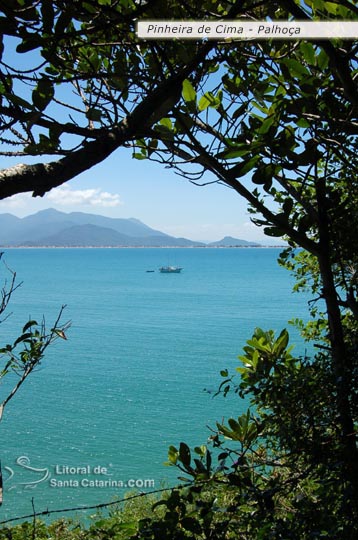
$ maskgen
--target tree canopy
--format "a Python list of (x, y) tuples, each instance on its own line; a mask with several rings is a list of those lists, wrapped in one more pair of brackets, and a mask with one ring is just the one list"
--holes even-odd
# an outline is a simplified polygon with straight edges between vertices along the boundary
[[(222, 183), (247, 200), (255, 224), (263, 227), (267, 235), (285, 237), (290, 246), (280, 260), (297, 275), (297, 289), (310, 286), (313, 295), (326, 303), (321, 316), (302, 329), (306, 337), (312, 337), (322, 352), (311, 361), (291, 360), (285, 332), (277, 339), (264, 331), (255, 334), (246, 353), (241, 392), (251, 391), (256, 408), (263, 404), (277, 413), (272, 396), (286, 389), (292, 407), (301, 383), (307, 398), (310, 386), (321, 398), (322, 408), (310, 401), (311, 418), (303, 411), (296, 417), (300, 427), (292, 442), (269, 415), (263, 423), (284, 449), (297, 457), (300, 447), (308, 458), (301, 472), (324, 470), (325, 485), (334, 485), (341, 498), (335, 512), (342, 511), (351, 524), (358, 516), (357, 393), (357, 320), (358, 314), (357, 245), (358, 87), (357, 41), (352, 40), (174, 41), (139, 41), (134, 28), (138, 19), (174, 19), (225, 20), (245, 19), (357, 20), (358, 6), (352, 1), (295, 0), (202, 2), (199, 7), (195, 2), (110, 0), (80, 1), (4, 0), (0, 4), (4, 16), (0, 18), (2, 38), (0, 69), (0, 139), (4, 156), (42, 156), (42, 163), (14, 166), (0, 172), (0, 198), (27, 191), (38, 197), (100, 162), (121, 146), (130, 148), (135, 159), (148, 159), (170, 167), (199, 186), (212, 182)], [(249, 434), (249, 417), (232, 423), (231, 428), (219, 427), (220, 434), (238, 441), (239, 428)], [(171, 451), (172, 462), (194, 473), (186, 446)], [(196, 463), (199, 472), (209, 474), (210, 466)], [(354, 538), (355, 530), (346, 527), (346, 538)], [(260, 432), (256, 430), (249, 442), (250, 448)], [(259, 499), (268, 489), (261, 490), (255, 483)], [(334, 454), (334, 461), (328, 459), (327, 448)], [(340, 489), (333, 481), (333, 475), (340, 479)], [(323, 383), (327, 393), (318, 392)]]
[[(176, 150), (180, 159), (208, 168), (201, 151), (192, 144), (186, 130), (202, 143), (211, 157), (220, 154), (214, 174), (220, 180), (230, 174), (224, 181), (230, 184), (251, 170), (262, 169), (271, 156), (270, 152), (256, 163), (250, 158), (260, 152), (260, 140), (277, 134), (273, 155), (282, 162), (284, 152), (308, 125), (323, 129), (332, 111), (335, 115), (330, 120), (336, 132), (346, 124), (350, 105), (355, 106), (358, 98), (354, 80), (354, 44), (274, 42), (206, 42), (178, 41), (168, 42), (138, 41), (134, 26), (139, 19), (170, 18), (224, 19), (247, 18), (323, 18), (353, 19), (358, 11), (352, 2), (309, 2), (301, 6), (290, 0), (269, 3), (236, 1), (219, 3), (203, 2), (199, 8), (192, 3), (151, 1), (143, 2), (108, 0), (65, 2), (67, 1), (1, 1), (3, 16), (0, 20), (2, 43), (0, 101), (2, 152), (6, 155), (45, 155), (58, 157), (41, 164), (4, 170), (1, 175), (0, 194), (2, 198), (23, 191), (41, 195), (98, 163), (120, 146), (131, 146), (135, 140), (152, 142), (148, 152), (157, 156), (158, 148), (165, 151), (165, 160), (175, 155), (168, 139), (168, 130), (181, 144)], [(307, 161), (310, 149), (307, 141), (307, 152), (303, 155), (304, 145), (294, 162), (285, 156), (293, 170)], [(260, 138), (253, 144), (244, 131), (260, 128)], [(288, 120), (294, 133), (280, 129)], [(237, 155), (245, 150), (245, 140), (250, 142), (250, 153)], [(245, 163), (241, 170), (232, 168), (236, 161)], [(171, 118), (174, 124), (172, 128), (162, 118)], [(142, 147), (137, 157), (146, 157)], [(193, 106), (197, 94), (198, 108)], [(351, 135), (356, 128), (350, 125)]]

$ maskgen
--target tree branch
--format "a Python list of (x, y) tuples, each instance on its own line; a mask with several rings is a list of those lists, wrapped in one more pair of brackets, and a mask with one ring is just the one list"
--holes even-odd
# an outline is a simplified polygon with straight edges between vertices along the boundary
[(187, 136), (190, 136), (193, 146), (197, 153), (197, 156), (192, 156), (184, 151), (179, 147), (167, 141), (161, 141), (176, 155), (192, 162), (197, 163), (213, 173), (218, 178), (217, 182), (221, 182), (232, 188), (248, 202), (270, 223), (282, 229), (296, 243), (314, 255), (318, 255), (319, 251), (319, 246), (304, 234), (299, 232), (287, 223), (283, 223), (280, 218), (267, 207), (247, 188), (240, 182), (237, 179), (230, 169), (227, 169), (214, 157), (206, 152), (205, 148), (196, 140), (191, 135), (189, 131)]
[[(342, 85), (346, 97), (354, 107), (358, 107), (358, 92), (357, 87), (351, 76), (351, 71), (346, 57), (339, 53), (330, 40), (314, 40), (325, 52), (329, 58), (332, 71), (337, 77)], [(304, 20), (311, 21), (311, 19), (301, 7), (296, 4), (294, 0), (281, 0), (280, 4), (299, 20)]]
[(147, 128), (166, 115), (180, 99), (183, 82), (198, 65), (203, 61), (210, 50), (214, 47), (214, 43), (205, 43), (189, 64), (183, 67), (180, 72), (165, 81), (143, 99), (141, 103), (133, 110), (131, 114), (122, 120), (118, 126), (107, 133), (98, 137), (93, 141), (84, 143), (82, 148), (59, 160), (54, 162), (29, 165), (20, 164), (10, 168), (0, 171), (0, 199), (24, 192), (32, 192), (34, 196), (42, 196), (53, 188), (59, 186), (104, 160), (119, 147), (128, 141), (145, 136)]

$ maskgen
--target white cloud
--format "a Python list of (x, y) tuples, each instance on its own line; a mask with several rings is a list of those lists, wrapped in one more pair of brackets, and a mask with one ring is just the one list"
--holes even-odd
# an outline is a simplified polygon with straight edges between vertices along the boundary
[(96, 208), (101, 209), (107, 209), (107, 213), (119, 206), (123, 204), (119, 194), (111, 193), (104, 191), (98, 188), (78, 190), (71, 189), (65, 186), (61, 186), (52, 190), (43, 197), (32, 197), (32, 193), (24, 193), (18, 194), (0, 201), (0, 213), (5, 212), (9, 212), (19, 217), (23, 217), (32, 214), (50, 207), (66, 210), (66, 206), (70, 210), (79, 210), (83, 207), (91, 208), (95, 210)]
[(114, 194), (104, 191), (102, 191), (98, 188), (93, 189), (75, 190), (65, 187), (60, 187), (52, 190), (46, 195), (46, 199), (57, 205), (65, 206), (76, 205), (84, 205), (104, 207), (116, 207), (123, 204), (120, 198), (119, 194)]
[(1, 201), (0, 202), (0, 208), (5, 210), (6, 211), (10, 210), (14, 210), (26, 208), (27, 204), (28, 205), (32, 198), (30, 193), (24, 193), (22, 194), (14, 195), (8, 198)]

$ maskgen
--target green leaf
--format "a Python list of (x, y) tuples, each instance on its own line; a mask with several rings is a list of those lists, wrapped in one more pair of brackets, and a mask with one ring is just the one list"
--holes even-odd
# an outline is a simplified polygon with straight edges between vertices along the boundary
[(63, 330), (61, 329), (60, 329), (54, 328), (56, 329), (52, 329), (52, 332), (56, 335), (62, 339), (67, 340), (67, 338)]
[(228, 92), (232, 93), (230, 94), (238, 95), (238, 96), (242, 95), (242, 90), (243, 82), (241, 78), (237, 76), (234, 78), (230, 79), (227, 74), (222, 79), (224, 85)]
[(200, 99), (198, 103), (198, 107), (199, 111), (203, 111), (209, 107), (216, 109), (221, 105), (221, 101), (220, 96), (215, 97), (212, 92), (206, 92)]
[(218, 154), (217, 155), (216, 157), (220, 159), (234, 159), (238, 157), (242, 157), (248, 154), (251, 150), (245, 145), (244, 144), (242, 149), (236, 148), (238, 149), (228, 149)]
[(72, 13), (70, 8), (61, 10), (61, 13), (58, 18), (55, 27), (55, 35), (58, 36), (63, 34), (67, 28), (70, 23), (72, 23)]
[(173, 129), (173, 125), (171, 119), (166, 117), (167, 118), (162, 118), (159, 123), (163, 126), (167, 128), (168, 130), (172, 131)]
[(234, 432), (239, 435), (241, 435), (241, 428), (238, 422), (232, 418), (230, 418), (229, 420), (228, 418), (228, 423), (233, 432)]
[(308, 128), (312, 125), (311, 124), (307, 119), (303, 118), (300, 118), (295, 122), (298, 127), (303, 128)]
[(177, 462), (179, 454), (178, 450), (173, 446), (171, 445), (168, 450), (168, 458), (170, 463), (175, 465)]
[(275, 117), (274, 115), (270, 115), (263, 121), (261, 126), (257, 131), (257, 133), (261, 135), (264, 134), (268, 133), (268, 132), (273, 125), (275, 121)]
[(90, 13), (97, 13), (97, 9), (95, 5), (93, 5), (88, 2), (83, 2), (83, 8), (84, 8)]
[(326, 1), (325, 3), (324, 1), (324, 7), (325, 9), (329, 14), (336, 15), (339, 7), (340, 6), (335, 3)]
[(53, 84), (49, 79), (45, 78), (41, 78), (32, 93), (32, 97), (33, 103), (37, 109), (41, 110), (41, 111), (45, 109), (52, 99), (54, 95), (54, 91)]
[(38, 324), (36, 320), (30, 320), (24, 325), (23, 329), (23, 333), (24, 333), (30, 328), (33, 326), (38, 326)]
[(14, 343), (14, 347), (16, 347), (19, 343), (27, 340), (32, 337), (32, 333), (26, 333), (18, 337)]
[(139, 160), (141, 160), (146, 159), (146, 155), (143, 154), (138, 152), (134, 152), (132, 155), (133, 158)]
[(329, 63), (329, 58), (325, 51), (322, 48), (321, 50), (317, 57), (316, 56), (317, 62), (317, 67), (322, 71), (324, 71), (327, 67)]
[(221, 434), (226, 438), (231, 440), (240, 441), (241, 439), (241, 435), (240, 435), (235, 431), (229, 429), (225, 426), (223, 424), (217, 423), (216, 424), (218, 429)]
[(94, 71), (98, 71), (100, 69), (101, 63), (101, 59), (99, 55), (95, 52), (93, 52), (90, 56), (88, 60), (90, 64), (91, 68), (95, 69), (94, 70)]
[(266, 190), (270, 189), (274, 178), (279, 173), (281, 169), (279, 165), (274, 165), (270, 163), (268, 164), (260, 164), (256, 170), (252, 177), (252, 182), (258, 185), (264, 185), (264, 189)]
[(284, 214), (289, 215), (290, 215), (291, 212), (294, 204), (294, 202), (292, 198), (288, 198), (283, 202), (282, 207)]
[(281, 355), (284, 349), (286, 349), (289, 341), (289, 335), (286, 329), (284, 329), (280, 334), (280, 335), (275, 343), (273, 350), (273, 351), (277, 356)]
[[(252, 102), (253, 108), (253, 110), (257, 109), (259, 111), (267, 115), (268, 111), (268, 108), (265, 106), (261, 105), (258, 103), (254, 101)], [(257, 116), (254, 113), (253, 116), (254, 116), (261, 119), (263, 117)]]
[(54, 20), (54, 14), (53, 1), (51, 0), (42, 0), (41, 7), (41, 13), (43, 24), (43, 28), (45, 33), (50, 34), (52, 31)]
[(262, 158), (258, 155), (251, 158), (247, 161), (243, 161), (231, 169), (231, 172), (234, 173), (237, 178), (243, 176), (255, 167), (256, 163)]
[(196, 101), (196, 92), (190, 81), (186, 78), (183, 82), (182, 89), (182, 96), (185, 102), (190, 103), (192, 103)]
[[(175, 128), (178, 133), (182, 133), (187, 131), (185, 130), (189, 130), (191, 129), (193, 125), (193, 121), (189, 114), (183, 114), (180, 110), (177, 114), (178, 118), (176, 122), (175, 123)], [(193, 109), (196, 107), (195, 103), (193, 103)]]
[(155, 131), (158, 132), (161, 139), (169, 140), (173, 140), (174, 138), (174, 131), (169, 129), (166, 125), (161, 125), (160, 123), (154, 126)]
[(314, 66), (316, 61), (316, 52), (311, 42), (306, 41), (302, 41), (300, 44), (300, 48), (303, 54), (304, 59), (305, 59), (308, 64)]
[(276, 227), (267, 227), (265, 228), (264, 229), (264, 234), (273, 237), (281, 237), (285, 235), (286, 233), (283, 229)]
[(91, 121), (97, 121), (97, 122), (101, 121), (102, 114), (101, 111), (102, 110), (90, 108), (86, 113), (86, 117)]
[(196, 466), (197, 471), (196, 472), (202, 473), (206, 473), (207, 471), (203, 463), (200, 459), (194, 458), (194, 462)]
[(308, 69), (301, 63), (297, 60), (293, 58), (287, 58), (283, 60), (284, 65), (286, 65), (292, 75), (301, 79), (305, 77), (310, 77), (311, 75)]
[(179, 452), (179, 457), (181, 461), (185, 467), (190, 467), (191, 457), (191, 453), (189, 448), (187, 444), (182, 442), (180, 443)]
[(40, 37), (40, 36), (35, 35), (35, 36), (31, 35), (31, 36), (26, 39), (26, 37), (16, 48), (16, 52), (21, 53), (25, 53), (40, 47), (42, 45), (42, 41)]
[(0, 352), (6, 354), (4, 353), (8, 353), (12, 351), (14, 347), (9, 344), (8, 343), (5, 347), (0, 350)]
[(231, 118), (234, 119), (235, 119), (241, 116), (246, 112), (247, 108), (247, 103), (244, 103), (236, 109), (231, 115)]
[(206, 454), (206, 469), (209, 474), (211, 467), (212, 463), (212, 459), (211, 452), (207, 451)]

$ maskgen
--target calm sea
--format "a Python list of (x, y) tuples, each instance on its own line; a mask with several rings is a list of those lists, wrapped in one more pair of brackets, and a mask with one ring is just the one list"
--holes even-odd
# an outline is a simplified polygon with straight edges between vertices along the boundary
[[(36, 511), (100, 503), (121, 497), (132, 488), (154, 489), (177, 483), (177, 471), (165, 465), (168, 446), (184, 441), (191, 445), (206, 443), (216, 420), (240, 415), (248, 406), (236, 396), (212, 398), (221, 381), (220, 370), (227, 368), (233, 372), (238, 363), (237, 356), (256, 326), (280, 331), (293, 316), (307, 317), (306, 301), (302, 296), (291, 293), (292, 277), (275, 263), (279, 249), (26, 249), (8, 250), (5, 255), (7, 263), (24, 283), (14, 294), (10, 308), (12, 316), (0, 324), (1, 346), (16, 338), (28, 318), (40, 320), (44, 314), (49, 328), (62, 304), (67, 304), (63, 319), (72, 321), (67, 341), (59, 340), (48, 353), (40, 368), (27, 381), (7, 408), (1, 425), (1, 458), (4, 480), (4, 503), (0, 510), (0, 520), (31, 513), (33, 504)], [(168, 264), (180, 264), (184, 269), (181, 274), (160, 274), (157, 267)], [(290, 332), (296, 341), (297, 335), (292, 328)]]

